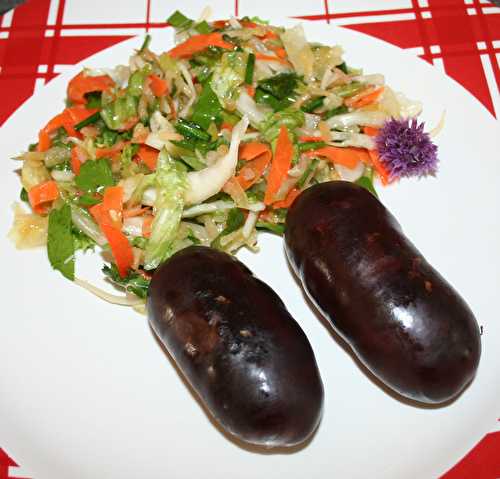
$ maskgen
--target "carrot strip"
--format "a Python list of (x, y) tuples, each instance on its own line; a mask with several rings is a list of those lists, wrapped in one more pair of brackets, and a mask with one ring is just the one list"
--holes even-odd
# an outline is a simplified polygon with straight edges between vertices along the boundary
[(321, 136), (302, 136), (298, 139), (302, 142), (319, 142), (323, 140)]
[(244, 190), (249, 188), (260, 179), (266, 168), (271, 160), (272, 154), (267, 144), (256, 142), (251, 142), (249, 143), (242, 144), (239, 150), (239, 159), (247, 162), (240, 170), (238, 174), (235, 178), (236, 180)]
[(114, 187), (108, 187), (104, 192), (103, 201), (89, 208), (89, 211), (101, 228), (105, 225), (115, 228), (121, 229), (122, 223), (123, 199), (123, 188), (119, 186)]
[(171, 57), (178, 58), (188, 58), (199, 52), (211, 47), (218, 47), (226, 49), (234, 49), (234, 45), (225, 41), (221, 33), (210, 33), (208, 34), (204, 34), (194, 35), (184, 42), (171, 49), (168, 53)]
[(46, 151), (51, 145), (50, 134), (62, 127), (64, 128), (69, 136), (74, 136), (78, 137), (79, 133), (74, 128), (75, 125), (97, 112), (99, 109), (87, 109), (82, 106), (75, 106), (73, 107), (67, 108), (61, 113), (52, 118), (39, 133), (39, 140), (37, 150), (40, 151)]
[(278, 37), (278, 35), (276, 33), (271, 30), (267, 30), (265, 34), (263, 36), (259, 37), (264, 40), (277, 39)]
[(375, 102), (380, 96), (384, 90), (384, 86), (373, 90), (369, 89), (362, 92), (356, 95), (345, 100), (345, 105), (356, 108), (358, 108), (369, 105)]
[(37, 185), (30, 189), (28, 193), (28, 198), (31, 205), (36, 214), (44, 214), (46, 211), (46, 204), (53, 201), (59, 197), (59, 191), (56, 181), (50, 180), (43, 183)]
[(150, 81), (150, 87), (153, 93), (156, 97), (161, 97), (167, 94), (168, 92), (168, 85), (166, 80), (162, 79), (156, 75), (152, 74), (148, 77)]
[(246, 85), (245, 88), (249, 96), (253, 98), (255, 96), (256, 90), (252, 85)]
[(275, 52), (278, 57), (284, 59), (288, 58), (287, 57), (287, 53), (286, 50), (282, 47), (275, 46), (271, 45), (267, 45), (267, 48)]
[(301, 192), (298, 188), (294, 188), (288, 192), (287, 197), (283, 200), (273, 203), (273, 208), (288, 208), (290, 207)]
[(384, 186), (388, 185), (391, 182), (389, 173), (382, 163), (379, 156), (378, 152), (375, 150), (368, 150), (369, 157), (373, 166), (375, 170), (379, 176), (381, 181)]
[(324, 157), (331, 161), (331, 162), (339, 164), (351, 169), (355, 168), (358, 165), (359, 161), (369, 162), (369, 156), (367, 150), (360, 148), (345, 148), (329, 146), (305, 152), (306, 157), (315, 157), (319, 156)]
[(273, 203), (274, 197), (286, 177), (291, 165), (293, 154), (293, 144), (290, 139), (287, 128), (283, 125), (280, 130), (276, 145), (274, 157), (271, 164), (271, 168), (267, 180), (267, 186), (265, 194), (264, 202), (267, 206)]
[(258, 52), (255, 52), (255, 56), (256, 60), (268, 61), (272, 61), (277, 62), (283, 64), (289, 65), (289, 62), (286, 60), (277, 56), (266, 55)]
[(157, 162), (159, 154), (158, 150), (142, 144), (139, 148), (137, 155), (142, 162), (152, 171), (155, 171), (157, 166)]
[(86, 104), (87, 102), (85, 95), (88, 93), (99, 91), (105, 91), (113, 87), (115, 83), (108, 75), (92, 76), (88, 76), (84, 75), (84, 72), (81, 72), (73, 78), (68, 84), (67, 95), (72, 102), (78, 104)]
[(71, 150), (71, 166), (72, 170), (75, 175), (79, 175), (82, 163), (79, 157), (77, 146), (73, 146)]
[(152, 223), (154, 219), (153, 215), (148, 215), (144, 217), (142, 229), (142, 235), (148, 239), (151, 235), (152, 227)]
[(129, 270), (133, 263), (133, 250), (125, 234), (119, 229), (107, 224), (102, 224), (101, 228), (109, 244), (119, 273), (122, 278), (127, 276)]
[(123, 149), (128, 143), (129, 142), (119, 141), (114, 145), (110, 147), (98, 148), (95, 149), (95, 156), (97, 159), (105, 157), (112, 157), (117, 153), (121, 152)]
[(234, 127), (235, 126), (227, 122), (223, 122), (221, 125), (221, 130), (224, 129), (228, 129), (226, 130), (232, 131)]
[(363, 129), (363, 133), (369, 136), (371, 136), (373, 137), (378, 135), (380, 129), (375, 127), (369, 126), (364, 126)]
[(150, 207), (146, 207), (142, 208), (133, 208), (125, 210), (123, 210), (122, 217), (125, 218), (129, 218), (133, 217), (140, 216), (149, 211), (150, 211)]

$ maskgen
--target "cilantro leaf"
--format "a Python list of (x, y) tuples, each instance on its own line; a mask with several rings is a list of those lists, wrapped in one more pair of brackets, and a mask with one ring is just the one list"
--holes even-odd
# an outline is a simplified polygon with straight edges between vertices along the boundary
[(47, 247), (48, 257), (52, 267), (62, 273), (67, 278), (74, 281), (75, 260), (74, 256), (75, 250), (75, 244), (72, 229), (71, 208), (69, 204), (65, 204), (60, 210), (54, 209), (50, 212), (49, 219)]
[(100, 159), (87, 161), (82, 164), (79, 175), (75, 177), (75, 184), (79, 189), (90, 192), (94, 192), (101, 188), (114, 185), (114, 181), (111, 168), (110, 163), (107, 159), (102, 158)]

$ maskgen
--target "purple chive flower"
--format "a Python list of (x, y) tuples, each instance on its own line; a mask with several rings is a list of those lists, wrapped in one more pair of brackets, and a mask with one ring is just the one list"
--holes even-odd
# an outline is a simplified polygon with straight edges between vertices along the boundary
[(377, 148), (381, 161), (388, 171), (391, 179), (396, 179), (402, 177), (423, 176), (432, 175), (436, 174), (438, 160), (437, 155), (437, 146), (432, 142), (428, 133), (424, 132), (424, 123), (418, 125), (416, 119), (408, 120), (401, 120), (391, 119), (386, 122), (379, 132), (375, 140)]

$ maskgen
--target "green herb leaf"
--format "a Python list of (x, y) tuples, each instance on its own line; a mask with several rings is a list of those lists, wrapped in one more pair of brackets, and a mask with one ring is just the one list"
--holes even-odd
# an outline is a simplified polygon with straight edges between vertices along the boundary
[(337, 69), (338, 68), (343, 72), (346, 74), (348, 74), (348, 68), (345, 62), (344, 62), (339, 65), (337, 65)]
[(89, 160), (82, 164), (79, 175), (75, 177), (75, 183), (78, 188), (84, 191), (91, 192), (95, 192), (102, 188), (115, 185), (110, 164), (108, 160), (104, 158), (96, 160)]
[(95, 241), (88, 236), (80, 230), (73, 226), (72, 233), (74, 241), (74, 245), (75, 251), (81, 251), (85, 252), (89, 250), (93, 251), (96, 245)]
[(375, 189), (372, 181), (370, 177), (365, 176), (361, 176), (355, 183), (359, 185), (371, 192), (374, 196), (378, 198), (378, 195)]
[(222, 118), (221, 114), (223, 109), (216, 95), (208, 82), (204, 86), (202, 91), (197, 101), (194, 106), (192, 118), (192, 121), (199, 125), (206, 130), (213, 121), (218, 125), (222, 122)]
[(85, 194), (81, 196), (77, 200), (79, 205), (86, 207), (92, 206), (101, 202), (103, 200), (99, 199), (98, 199), (93, 196), (89, 194)]
[(52, 267), (61, 272), (67, 279), (74, 280), (75, 260), (74, 256), (75, 250), (74, 238), (72, 230), (71, 208), (69, 204), (65, 204), (60, 210), (54, 209), (50, 212), (49, 217), (47, 248), (48, 257)]
[(115, 284), (143, 299), (147, 297), (148, 288), (151, 281), (139, 274), (131, 272), (124, 278), (121, 277), (114, 263), (109, 266), (105, 265), (101, 271)]
[(29, 202), (29, 199), (27, 190), (23, 187), (21, 190), (20, 195), (20, 199), (25, 202)]
[(282, 100), (293, 95), (295, 90), (298, 85), (299, 77), (294, 73), (281, 73), (272, 77), (259, 81), (258, 84), (261, 89), (272, 95), (279, 100)]

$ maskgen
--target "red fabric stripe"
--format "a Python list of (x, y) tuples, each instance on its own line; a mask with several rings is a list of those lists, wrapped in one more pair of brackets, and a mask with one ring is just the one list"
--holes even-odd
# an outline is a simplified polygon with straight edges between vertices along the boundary
[(54, 35), (52, 38), (52, 48), (50, 49), (49, 58), (47, 62), (47, 74), (50, 79), (54, 73), (54, 64), (56, 53), (58, 47), (61, 34), (61, 26), (63, 22), (63, 18), (65, 5), (65, 0), (59, 0), (58, 8), (57, 13), (56, 23), (54, 27)]
[(324, 6), (326, 18), (327, 23), (330, 23), (330, 15), (328, 3), (328, 0), (324, 0)]
[[(449, 2), (453, 1), (457, 7), (461, 4), (462, 8), (456, 8), (452, 12), (448, 11), (433, 10), (434, 4), (440, 4), (439, 0), (429, 0), (429, 4), (432, 14), (432, 24), (437, 36), (437, 42), (440, 47), (446, 73), (458, 81), (474, 95), (490, 112), (494, 113), (493, 105), (490, 93), (488, 89), (481, 61), (479, 55), (455, 56), (449, 54), (461, 49), (475, 47), (476, 41), (471, 26), (472, 16), (467, 14), (466, 7), (462, 0), (448, 0)], [(473, 76), (469, 72), (474, 72)]]
[(150, 24), (150, 16), (151, 4), (151, 0), (147, 0), (146, 15), (146, 32), (149, 32)]
[[(32, 94), (34, 86), (33, 76), (37, 73), (44, 37), (44, 29), (41, 25), (32, 27), (29, 31), (16, 29), (20, 26), (33, 25), (37, 19), (46, 22), (50, 5), (50, 0), (39, 0), (25, 3), (16, 8), (13, 15), (12, 26), (3, 56), (2, 69), (0, 76), (0, 90), (4, 92), (2, 96), (2, 108), (0, 112), (0, 123), (4, 122), (12, 112)], [(21, 79), (16, 80), (7, 78), (11, 74), (21, 73), (32, 77)]]

